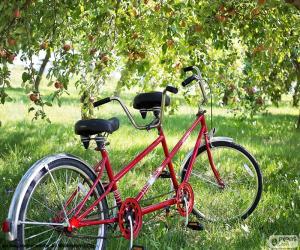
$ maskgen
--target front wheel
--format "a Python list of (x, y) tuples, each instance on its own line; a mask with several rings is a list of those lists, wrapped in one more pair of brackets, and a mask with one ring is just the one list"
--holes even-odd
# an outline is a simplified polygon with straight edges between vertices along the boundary
[[(254, 211), (260, 199), (262, 191), (262, 176), (257, 162), (253, 156), (245, 149), (241, 146), (231, 141), (215, 141), (211, 143), (211, 152), (215, 166), (226, 186), (223, 188), (219, 186), (209, 163), (206, 145), (200, 147), (193, 167), (189, 181), (193, 188), (195, 197), (195, 203), (193, 211), (195, 215), (211, 221), (221, 221), (226, 222), (238, 219), (245, 219)], [(190, 159), (189, 158), (183, 168), (181, 177), (183, 181)]]
[[(39, 171), (34, 178), (26, 191), (21, 207), (19, 218), (19, 224), (17, 230), (17, 245), (18, 249), (57, 249), (61, 247), (83, 249), (105, 249), (106, 225), (83, 227), (70, 233), (66, 229), (65, 225), (67, 221), (75, 212), (75, 208), (82, 200), (96, 179), (95, 173), (86, 165), (74, 159), (67, 158), (63, 158), (53, 161)], [(102, 219), (107, 218), (107, 202), (104, 198), (94, 209), (90, 215)], [(98, 184), (87, 201), (86, 206), (91, 205), (104, 192), (102, 186)]]

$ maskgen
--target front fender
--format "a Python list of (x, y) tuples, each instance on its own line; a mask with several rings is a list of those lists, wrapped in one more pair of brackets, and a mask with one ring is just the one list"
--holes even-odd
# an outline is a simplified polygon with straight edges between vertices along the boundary
[[(10, 206), (7, 219), (9, 223), (9, 231), (7, 234), (7, 238), (10, 242), (17, 238), (17, 232), (18, 220), (22, 202), (26, 192), (29, 186), (36, 175), (42, 169), (50, 163), (56, 160), (61, 159), (71, 159), (76, 160), (80, 162), (89, 167), (84, 161), (77, 157), (69, 154), (65, 154), (61, 153), (63, 154), (50, 155), (43, 158), (34, 163), (28, 170), (22, 178), (17, 187), (14, 193)], [(95, 170), (91, 169), (93, 172)]]
[[(193, 149), (189, 151), (185, 157), (181, 165), (180, 169), (179, 176), (183, 176), (181, 175), (184, 167), (191, 156), (193, 152)], [(210, 139), (210, 142), (221, 141), (225, 141), (231, 142), (235, 141), (231, 138), (227, 137), (214, 137)], [(204, 143), (206, 142), (202, 141), (199, 147), (199, 148), (203, 146), (204, 145), (206, 144)]]

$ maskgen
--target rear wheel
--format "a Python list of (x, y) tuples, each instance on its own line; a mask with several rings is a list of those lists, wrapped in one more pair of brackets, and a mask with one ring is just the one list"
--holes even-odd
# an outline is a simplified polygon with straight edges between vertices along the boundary
[[(66, 229), (66, 217), (69, 218), (75, 213), (75, 208), (86, 194), (94, 182), (96, 177), (89, 167), (78, 161), (73, 159), (60, 159), (50, 163), (47, 168), (43, 168), (35, 177), (28, 188), (22, 203), (19, 218), (19, 223), (17, 233), (17, 245), (19, 249), (44, 248), (56, 249), (60, 247), (83, 249), (105, 249), (106, 225), (91, 226), (74, 229), (70, 234)], [(93, 219), (103, 219), (107, 218), (107, 204), (105, 198), (94, 209), (89, 216), (93, 216)], [(95, 201), (103, 192), (102, 185), (97, 185), (86, 204), (87, 207)], [(67, 205), (69, 199), (69, 204)]]
[[(193, 167), (189, 181), (193, 188), (195, 197), (195, 203), (193, 213), (198, 216), (211, 221), (232, 221), (238, 219), (245, 219), (254, 211), (260, 199), (262, 190), (262, 176), (257, 162), (252, 155), (241, 146), (233, 142), (225, 141), (216, 141), (211, 143), (212, 146), (211, 151), (214, 163), (226, 187), (222, 189), (218, 184), (209, 163), (206, 147), (205, 145), (199, 148), (197, 157)], [(190, 157), (184, 167), (182, 173), (182, 181), (184, 177), (189, 164)]]

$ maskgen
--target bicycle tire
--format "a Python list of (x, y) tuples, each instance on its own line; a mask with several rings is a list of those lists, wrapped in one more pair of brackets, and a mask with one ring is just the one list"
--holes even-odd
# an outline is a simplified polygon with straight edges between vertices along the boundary
[[(254, 157), (243, 147), (233, 142), (220, 140), (211, 142), (211, 150), (214, 162), (219, 173), (225, 184), (225, 189), (218, 188), (217, 183), (209, 164), (206, 149), (206, 145), (202, 145), (199, 149), (197, 155), (191, 174), (189, 181), (193, 188), (195, 197), (195, 203), (193, 211), (193, 214), (209, 221), (215, 221), (231, 222), (239, 219), (244, 220), (255, 210), (260, 200), (263, 186), (262, 175), (258, 164)], [(247, 190), (241, 189), (246, 186), (245, 183), (236, 190), (230, 190), (236, 183), (239, 187), (238, 182), (230, 183), (233, 167), (233, 158), (242, 156), (241, 161), (237, 161), (238, 168), (235, 171), (234, 175), (237, 176), (237, 173), (243, 174), (243, 177), (253, 177), (246, 181), (251, 180), (251, 185), (256, 182), (255, 193), (251, 189), (252, 195), (251, 200), (247, 201), (246, 208), (240, 213), (233, 214), (234, 210), (234, 205), (238, 206), (244, 202), (237, 197), (243, 194), (247, 195)], [(183, 181), (191, 156), (190, 157), (183, 167), (181, 175), (181, 181)], [(224, 157), (222, 158), (217, 158), (217, 151), (223, 153)], [(221, 206), (220, 211), (216, 213), (216, 209), (219, 204)], [(217, 162), (221, 159), (225, 162)], [(198, 174), (198, 170), (204, 175)], [(229, 216), (229, 212), (232, 212), (232, 216)], [(219, 168), (221, 163), (223, 167)], [(229, 201), (232, 197), (233, 201)], [(209, 186), (215, 186), (212, 188)]]
[[(58, 186), (62, 188), (61, 181), (63, 176), (58, 176), (58, 171), (63, 170), (67, 177), (67, 171), (71, 171), (69, 178), (65, 183), (65, 190), (61, 189), (61, 191), (65, 191), (66, 197), (74, 190), (74, 183), (71, 183), (73, 176), (77, 173), (80, 178), (82, 178), (82, 184), (79, 180), (79, 177), (75, 186), (75, 191), (80, 187), (76, 195), (77, 197), (73, 203), (69, 204), (75, 207), (79, 202), (80, 198), (79, 196), (83, 189), (91, 186), (96, 179), (95, 173), (86, 165), (74, 159), (65, 158), (54, 161), (48, 164), (48, 169), (46, 168), (41, 169), (33, 179), (28, 188), (23, 199), (19, 216), (19, 221), (24, 222), (31, 219), (29, 216), (37, 216), (39, 211), (42, 215), (46, 212), (45, 218), (51, 219), (51, 212), (55, 212), (54, 207), (59, 207), (59, 201), (54, 201), (54, 194), (50, 192), (56, 190), (55, 186)], [(107, 226), (105, 224), (99, 225), (96, 229), (97, 238), (94, 247), (92, 245), (87, 239), (80, 239), (71, 235), (64, 232), (62, 227), (37, 225), (19, 224), (17, 228), (17, 237), (16, 244), (18, 249), (41, 247), (40, 243), (36, 246), (36, 242), (28, 242), (29, 239), (33, 241), (35, 235), (31, 236), (26, 236), (27, 232), (41, 228), (47, 228), (48, 231), (52, 233), (46, 244), (47, 247), (53, 243), (51, 239), (53, 234), (59, 234), (64, 243), (59, 241), (58, 246), (76, 247), (87, 249), (105, 249), (106, 243)], [(107, 212), (108, 207), (106, 199), (105, 197), (96, 208), (95, 214), (100, 213), (100, 218), (105, 219), (108, 217)], [(104, 191), (102, 185), (99, 183), (91, 195), (90, 200), (97, 199)], [(42, 184), (44, 188), (48, 188), (48, 194), (43, 197), (44, 204), (36, 201), (38, 196), (44, 193)], [(81, 231), (87, 232), (91, 230), (95, 231), (95, 227), (85, 227), (77, 229), (81, 236), (82, 235)], [(56, 195), (59, 200), (61, 196), (58, 191)], [(36, 208), (36, 211), (27, 211), (32, 208)], [(42, 212), (41, 206), (47, 211)], [(43, 238), (47, 237), (46, 233), (44, 233)], [(46, 182), (50, 179), (49, 186)], [(51, 181), (56, 183), (51, 186), (51, 185)], [(33, 203), (40, 206), (34, 206)], [(88, 232), (85, 235), (90, 235)], [(80, 197), (83, 198), (84, 194)], [(52, 203), (53, 207), (50, 206)]]

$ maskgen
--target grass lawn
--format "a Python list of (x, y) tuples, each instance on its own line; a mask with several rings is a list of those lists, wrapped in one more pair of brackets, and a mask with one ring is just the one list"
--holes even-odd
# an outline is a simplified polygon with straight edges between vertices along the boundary
[[(250, 121), (241, 121), (235, 118), (227, 110), (215, 108), (214, 125), (217, 129), (217, 136), (225, 136), (232, 137), (235, 141), (248, 149), (256, 158), (259, 162), (264, 179), (264, 188), (261, 201), (257, 209), (247, 220), (229, 225), (209, 223), (204, 222), (206, 230), (198, 232), (185, 229), (182, 225), (182, 219), (176, 216), (153, 225), (144, 226), (136, 243), (143, 245), (148, 249), (268, 249), (268, 240), (271, 235), (299, 235), (300, 231), (300, 133), (296, 130), (294, 125), (299, 111), (285, 104), (278, 108), (270, 107), (268, 115), (261, 115)], [(99, 159), (99, 154), (91, 149), (85, 151), (81, 145), (79, 138), (74, 133), (73, 127), (75, 122), (80, 119), (80, 110), (79, 103), (75, 97), (75, 90), (71, 90), (71, 96), (64, 99), (62, 107), (55, 106), (47, 110), (52, 124), (43, 121), (31, 122), (31, 117), (27, 113), (29, 102), (20, 89), (16, 88), (9, 91), (14, 98), (13, 102), (0, 106), (0, 119), (2, 123), (0, 130), (0, 222), (6, 218), (12, 195), (10, 191), (15, 189), (22, 176), (35, 161), (46, 155), (62, 152), (66, 152), (79, 156), (92, 165)], [(97, 117), (106, 118), (115, 116), (119, 118), (121, 123), (120, 129), (109, 137), (110, 145), (108, 149), (114, 170), (118, 170), (127, 163), (139, 152), (157, 137), (157, 131), (138, 131), (133, 128), (120, 108), (115, 104), (102, 106), (96, 113)], [(150, 174), (162, 161), (162, 149), (157, 149), (145, 159), (119, 183), (122, 197), (133, 196), (148, 178)], [(193, 120), (196, 109), (188, 107), (183, 105), (175, 115), (165, 116), (164, 127), (170, 149), (173, 147), (185, 130)], [(178, 173), (180, 164), (188, 150), (192, 147), (196, 134), (193, 134), (191, 138), (175, 158), (174, 163)], [(108, 243), (108, 249), (126, 249), (129, 243), (121, 238)], [(169, 189), (169, 180), (161, 179), (154, 183), (152, 195), (163, 189)], [(128, 105), (131, 101), (133, 94), (122, 93)], [(0, 244), (7, 244), (3, 233), (0, 233)], [(142, 121), (138, 112), (131, 109), (140, 122)]]

